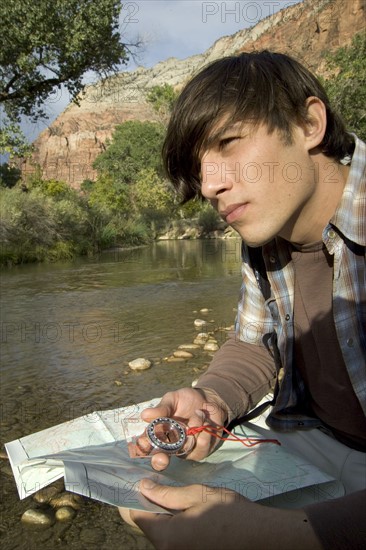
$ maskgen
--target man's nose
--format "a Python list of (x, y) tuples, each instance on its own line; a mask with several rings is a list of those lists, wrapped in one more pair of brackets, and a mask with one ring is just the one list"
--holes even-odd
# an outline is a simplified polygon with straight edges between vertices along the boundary
[(201, 192), (204, 197), (209, 200), (213, 200), (217, 198), (218, 195), (232, 188), (234, 179), (236, 175), (237, 170), (229, 170), (225, 162), (220, 161), (213, 155), (206, 155), (203, 159), (201, 165)]

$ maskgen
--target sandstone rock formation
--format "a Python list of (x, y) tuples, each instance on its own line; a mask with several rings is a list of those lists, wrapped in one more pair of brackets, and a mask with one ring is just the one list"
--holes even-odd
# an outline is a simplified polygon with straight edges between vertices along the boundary
[(97, 155), (105, 149), (106, 140), (111, 137), (115, 126), (130, 119), (155, 120), (157, 116), (146, 101), (146, 95), (151, 87), (167, 83), (179, 90), (191, 75), (207, 63), (225, 55), (267, 48), (291, 54), (301, 60), (312, 70), (320, 74), (326, 74), (325, 53), (350, 43), (354, 34), (365, 27), (365, 10), (366, 0), (304, 0), (262, 20), (253, 27), (219, 39), (204, 53), (181, 60), (170, 58), (148, 69), (141, 67), (132, 72), (125, 72), (86, 88), (78, 106), (72, 102), (50, 127), (43, 131), (34, 143), (36, 151), (30, 161), (20, 161), (23, 174), (31, 173), (38, 163), (45, 179), (64, 180), (77, 189), (84, 179), (95, 179), (96, 175), (92, 165)]

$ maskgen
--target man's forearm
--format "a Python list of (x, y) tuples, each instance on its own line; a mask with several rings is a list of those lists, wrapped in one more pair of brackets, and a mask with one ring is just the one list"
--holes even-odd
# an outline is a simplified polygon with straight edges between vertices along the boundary
[(228, 412), (228, 422), (234, 418), (242, 416), (256, 405), (269, 391), (273, 386), (275, 379), (275, 368), (273, 360), (265, 348), (243, 342), (234, 338), (230, 338), (215, 355), (206, 373), (201, 376), (197, 383), (196, 388), (205, 390), (207, 388), (214, 391), (226, 405)]

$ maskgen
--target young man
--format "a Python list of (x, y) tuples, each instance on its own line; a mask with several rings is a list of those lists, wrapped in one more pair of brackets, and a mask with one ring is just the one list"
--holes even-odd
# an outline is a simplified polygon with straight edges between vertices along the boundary
[[(141, 490), (150, 500), (178, 512), (172, 516), (132, 512), (132, 517), (157, 547), (172, 549), (305, 548), (360, 548), (365, 539), (366, 463), (366, 276), (365, 263), (366, 229), (366, 146), (355, 136), (346, 132), (340, 117), (332, 111), (326, 94), (316, 78), (299, 63), (284, 55), (265, 51), (224, 58), (206, 67), (187, 84), (174, 109), (163, 149), (168, 175), (185, 200), (197, 196), (206, 198), (243, 240), (243, 280), (236, 324), (236, 334), (223, 345), (194, 389), (186, 388), (166, 394), (157, 408), (144, 411), (145, 421), (162, 416), (178, 417), (192, 426), (202, 424), (202, 409), (217, 426), (226, 425), (245, 415), (274, 387), (274, 400), (266, 422), (279, 441), (302, 454), (341, 481), (346, 493), (341, 498), (288, 510), (256, 504), (231, 491), (212, 490), (196, 485), (180, 489), (141, 482)], [(199, 460), (211, 452), (214, 444), (209, 435), (201, 432), (188, 458)], [(153, 467), (160, 471), (168, 465), (167, 455), (159, 454), (153, 458)]]

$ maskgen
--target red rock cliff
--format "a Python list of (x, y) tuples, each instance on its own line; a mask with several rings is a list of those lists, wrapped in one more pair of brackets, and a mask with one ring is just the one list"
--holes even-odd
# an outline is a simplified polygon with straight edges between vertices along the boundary
[(92, 167), (95, 158), (105, 147), (106, 140), (110, 138), (116, 125), (130, 119), (154, 120), (156, 116), (145, 98), (150, 87), (167, 83), (179, 89), (185, 83), (192, 73), (207, 63), (225, 55), (266, 48), (288, 53), (298, 58), (319, 75), (327, 72), (323, 54), (350, 43), (354, 34), (365, 28), (365, 10), (366, 0), (305, 0), (301, 3), (294, 5), (266, 18), (250, 29), (245, 29), (231, 36), (224, 37), (215, 42), (205, 53), (182, 60), (170, 58), (149, 69), (141, 68), (112, 77), (105, 82), (87, 87), (79, 106), (71, 103), (51, 126), (42, 132), (34, 143), (36, 150), (31, 160), (21, 162), (23, 174), (34, 171), (34, 163), (40, 166), (44, 178), (64, 180), (77, 189), (84, 179), (95, 179), (96, 174)]

